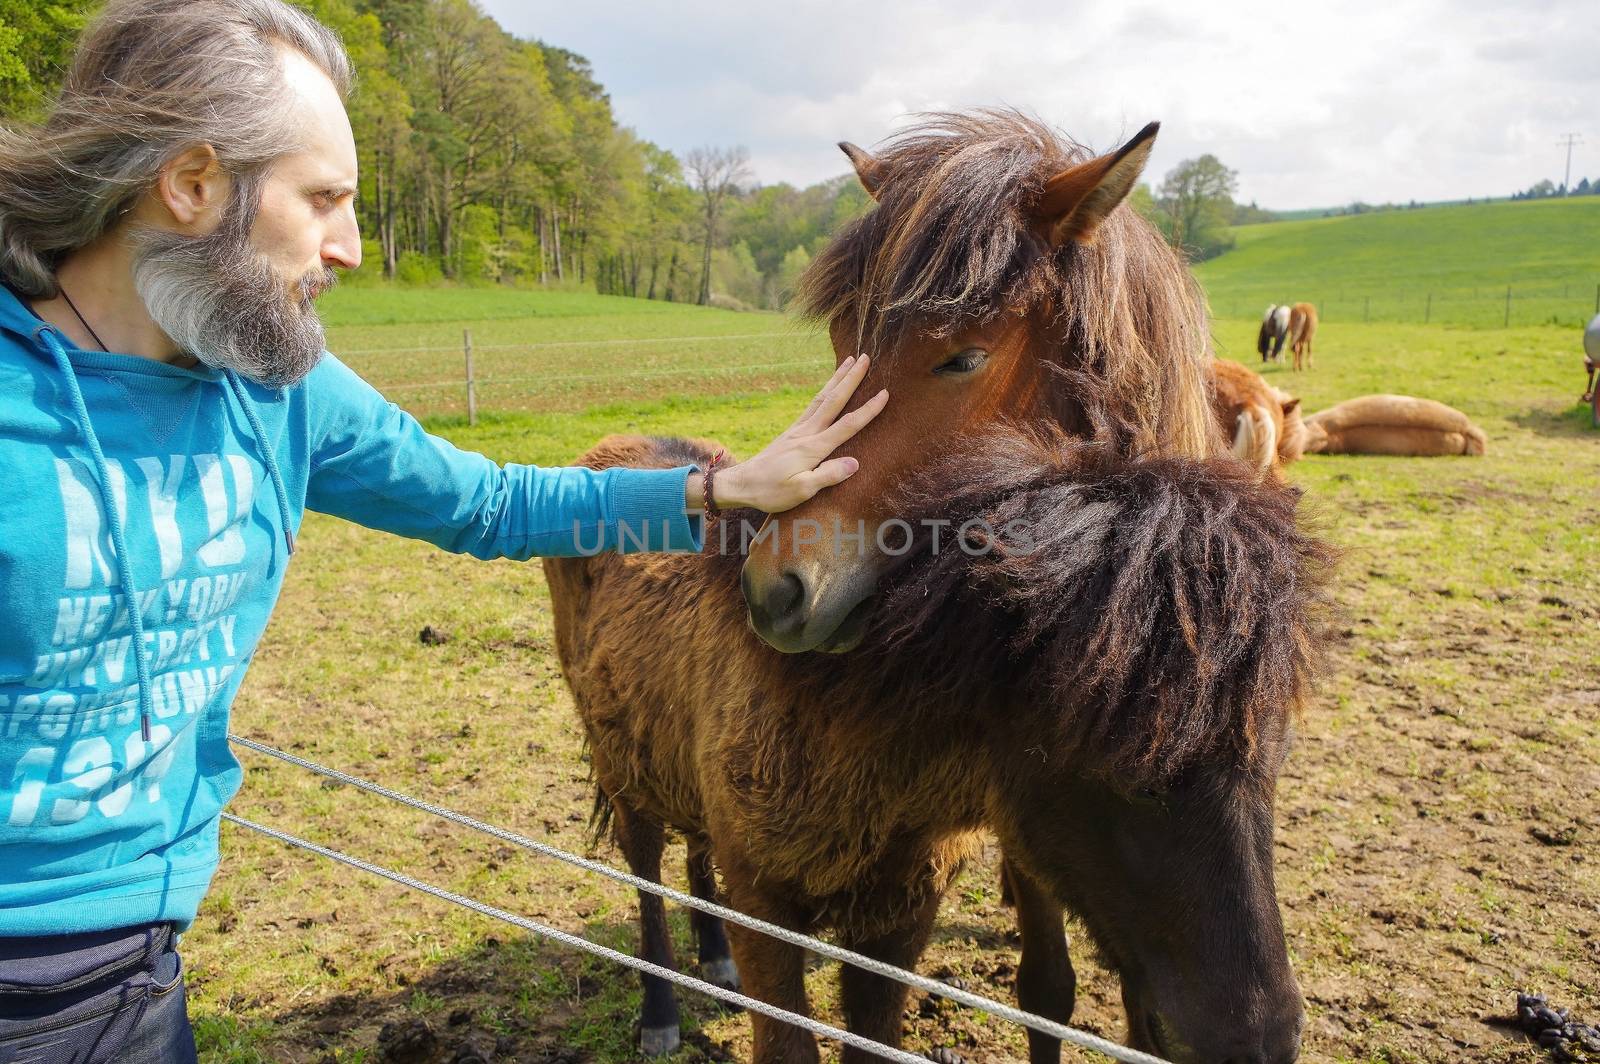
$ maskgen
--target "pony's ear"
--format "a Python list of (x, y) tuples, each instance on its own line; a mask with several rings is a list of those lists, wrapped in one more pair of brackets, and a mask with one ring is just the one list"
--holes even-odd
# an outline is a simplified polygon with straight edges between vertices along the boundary
[(1090, 244), (1099, 226), (1116, 206), (1131, 192), (1147, 161), (1160, 124), (1152, 121), (1118, 150), (1063, 171), (1046, 181), (1035, 212), (1052, 246), (1058, 246), (1070, 240)]
[(1298, 408), (1301, 402), (1300, 398), (1296, 397), (1281, 403), (1283, 414), (1288, 415)]
[(849, 142), (839, 142), (838, 146), (849, 158), (862, 185), (875, 202), (878, 198), (887, 172), (885, 165), (867, 151)]

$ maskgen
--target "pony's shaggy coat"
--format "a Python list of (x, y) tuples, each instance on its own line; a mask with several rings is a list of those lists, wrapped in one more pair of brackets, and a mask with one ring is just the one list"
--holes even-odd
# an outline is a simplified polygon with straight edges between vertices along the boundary
[[(990, 748), (991, 732), (1025, 714), (1047, 759), (1129, 789), (1161, 785), (1203, 758), (1249, 765), (1263, 720), (1282, 717), (1302, 700), (1314, 658), (1313, 623), (1326, 554), (1295, 524), (1296, 494), (1235, 464), (1171, 458), (1136, 462), (1058, 433), (1013, 427), (966, 442), (924, 482), (905, 487), (906, 511), (942, 517), (974, 536), (995, 532), (992, 549), (945, 547), (905, 568), (880, 605), (883, 624), (851, 655), (781, 655), (762, 643), (745, 625), (736, 551), (721, 555), (714, 525), (703, 554), (547, 559), (558, 654), (587, 731), (599, 792), (691, 835), (731, 841), (761, 863), (761, 872), (807, 900), (807, 920), (866, 931), (944, 887), (983, 822), (989, 787), (1012, 771), (1014, 752)], [(589, 467), (664, 467), (710, 460), (711, 441), (610, 436), (581, 459)], [(723, 522), (734, 529), (751, 511), (729, 511)]]

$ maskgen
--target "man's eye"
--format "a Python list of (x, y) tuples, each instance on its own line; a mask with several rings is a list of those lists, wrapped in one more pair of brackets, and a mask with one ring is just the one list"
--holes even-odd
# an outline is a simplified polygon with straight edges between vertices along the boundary
[(962, 352), (936, 367), (934, 373), (942, 375), (959, 375), (973, 372), (979, 368), (988, 360), (989, 356), (987, 352), (981, 349), (974, 348)]

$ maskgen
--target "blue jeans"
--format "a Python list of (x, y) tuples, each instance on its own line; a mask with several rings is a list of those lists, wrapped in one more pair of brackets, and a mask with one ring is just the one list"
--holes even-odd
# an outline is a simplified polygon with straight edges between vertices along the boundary
[(181, 962), (172, 925), (165, 923), (116, 931), (30, 938), (0, 938), (0, 1064), (196, 1064), (196, 1049), (187, 1014)]

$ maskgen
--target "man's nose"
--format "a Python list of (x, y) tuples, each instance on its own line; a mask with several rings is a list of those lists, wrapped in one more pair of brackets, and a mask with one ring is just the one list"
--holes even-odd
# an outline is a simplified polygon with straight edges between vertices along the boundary
[(352, 208), (345, 224), (340, 226), (338, 231), (330, 233), (322, 249), (322, 260), (325, 265), (354, 271), (360, 267), (362, 260), (362, 252), (358, 226)]

